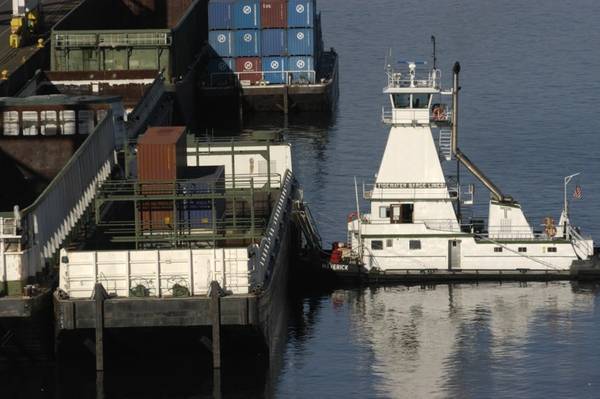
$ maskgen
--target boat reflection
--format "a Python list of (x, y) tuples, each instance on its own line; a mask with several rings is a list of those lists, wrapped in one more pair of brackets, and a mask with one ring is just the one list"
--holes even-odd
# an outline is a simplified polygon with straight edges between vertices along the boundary
[(348, 306), (351, 319), (351, 332), (356, 340), (370, 347), (374, 353), (370, 372), (380, 380), (374, 385), (379, 396), (421, 398), (479, 396), (470, 391), (468, 380), (477, 377), (480, 387), (486, 379), (492, 384), (519, 373), (520, 369), (532, 363), (531, 342), (546, 341), (547, 345), (558, 345), (565, 340), (573, 340), (573, 320), (582, 315), (589, 314), (595, 305), (593, 292), (598, 287), (553, 282), (549, 283), (529, 283), (469, 285), (465, 284), (412, 287), (390, 287), (372, 288), (362, 291), (337, 291), (331, 297), (332, 306), (340, 307), (340, 298)]

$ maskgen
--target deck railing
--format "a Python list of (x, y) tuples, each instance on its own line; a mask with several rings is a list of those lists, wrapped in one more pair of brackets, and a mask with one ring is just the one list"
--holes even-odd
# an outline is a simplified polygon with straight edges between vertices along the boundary
[(287, 170), (284, 177), (279, 197), (271, 213), (270, 219), (263, 237), (259, 246), (254, 252), (254, 259), (251, 260), (252, 268), (252, 281), (251, 285), (253, 289), (261, 289), (268, 285), (276, 260), (275, 256), (279, 252), (279, 248), (282, 244), (281, 239), (281, 233), (286, 227), (286, 221), (292, 209), (292, 197), (296, 182), (291, 170)]
[[(210, 86), (223, 86), (225, 81), (229, 85), (233, 85), (238, 81), (244, 86), (250, 85), (251, 81), (254, 86), (281, 85), (306, 85), (315, 84), (316, 78), (316, 71), (312, 70), (288, 70), (290, 71), (266, 72), (261, 71), (247, 72), (219, 72), (210, 74)], [(261, 75), (261, 79), (257, 79), (257, 75)]]
[(104, 118), (78, 149), (59, 173), (46, 188), (33, 204), (21, 212), (21, 220), (23, 231), (27, 232), (26, 236), (27, 246), (33, 250), (32, 257), (29, 263), (31, 265), (30, 275), (40, 272), (44, 265), (44, 259), (52, 257), (93, 200), (98, 184), (108, 178), (115, 163), (115, 139), (114, 135), (115, 123), (112, 112), (109, 110)]

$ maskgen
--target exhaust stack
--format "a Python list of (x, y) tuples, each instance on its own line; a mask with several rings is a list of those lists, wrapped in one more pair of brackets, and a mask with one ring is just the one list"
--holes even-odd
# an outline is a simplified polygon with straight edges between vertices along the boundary
[(451, 148), (452, 152), (459, 162), (465, 166), (485, 187), (489, 189), (494, 199), (499, 202), (508, 203), (514, 203), (513, 197), (505, 196), (495, 184), (465, 155), (460, 150), (458, 147), (458, 93), (460, 89), (459, 82), (460, 64), (456, 62), (453, 68), (453, 103)]

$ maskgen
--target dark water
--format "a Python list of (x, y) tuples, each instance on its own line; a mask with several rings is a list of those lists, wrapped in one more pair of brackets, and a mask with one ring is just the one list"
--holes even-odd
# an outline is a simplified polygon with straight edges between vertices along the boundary
[[(538, 0), (361, 1), (353, 0), (320, 1), (327, 40), (341, 54), (341, 96), (337, 115), (330, 125), (315, 124), (309, 129), (292, 119), (288, 136), (295, 146), (295, 171), (305, 188), (305, 193), (325, 241), (345, 240), (346, 215), (353, 210), (354, 198), (353, 176), (370, 181), (378, 166), (389, 130), (379, 122), (381, 106), (386, 100), (380, 92), (385, 83), (384, 56), (391, 47), (396, 58), (430, 60), (430, 34), (437, 36), (438, 58), (448, 87), (453, 61), (461, 61), (461, 96), (460, 146), (497, 185), (520, 201), (532, 223), (540, 223), (545, 215), (558, 219), (562, 204), (563, 176), (583, 172), (575, 183), (581, 185), (585, 199), (571, 202), (572, 218), (587, 233), (600, 238), (600, 127), (594, 114), (600, 99), (600, 29), (597, 22), (600, 2), (592, 0), (550, 2)], [(275, 384), (277, 397), (494, 398), (600, 397), (600, 312), (600, 295), (597, 290), (565, 284), (532, 284), (526, 285), (439, 286), (435, 289), (403, 288), (340, 291), (322, 297), (304, 299), (302, 317), (293, 320), (282, 368)], [(305, 324), (311, 318), (307, 333), (296, 337), (293, 323)], [(477, 199), (485, 204), (488, 195), (479, 184)], [(475, 208), (475, 214), (486, 215), (486, 206)]]
[[(295, 168), (325, 241), (345, 240), (345, 221), (354, 204), (353, 177), (370, 180), (375, 173), (387, 138), (387, 128), (379, 122), (384, 81), (384, 56), (391, 46), (397, 59), (430, 59), (430, 35), (438, 38), (438, 58), (448, 86), (452, 63), (462, 62), (462, 85), (460, 147), (496, 184), (519, 201), (535, 223), (550, 214), (557, 220), (562, 204), (562, 177), (583, 171), (576, 183), (582, 186), (585, 199), (572, 203), (572, 219), (587, 233), (600, 237), (600, 127), (597, 109), (600, 103), (600, 2), (593, 0), (496, 0), (398, 1), (320, 0), (326, 43), (340, 53), (341, 95), (337, 114), (327, 121), (313, 116), (290, 117), (286, 136), (294, 144)], [(250, 354), (242, 360), (232, 357), (221, 377), (223, 397), (332, 398), (503, 398), (600, 397), (600, 291), (597, 285), (531, 283), (352, 289), (291, 299), (288, 331), (283, 347), (275, 354), (269, 369), (262, 357)], [(205, 398), (213, 395), (213, 381), (205, 351), (181, 345), (193, 339), (184, 335), (126, 351), (118, 371), (105, 375), (104, 394), (105, 398)], [(66, 365), (58, 369), (24, 369), (1, 376), (0, 397), (88, 398), (98, 393), (90, 354), (81, 366)], [(284, 126), (283, 118), (255, 118), (248, 126)], [(486, 202), (487, 194), (478, 186), (479, 200)], [(161, 350), (176, 354), (165, 361)], [(485, 215), (485, 206), (475, 210)]]

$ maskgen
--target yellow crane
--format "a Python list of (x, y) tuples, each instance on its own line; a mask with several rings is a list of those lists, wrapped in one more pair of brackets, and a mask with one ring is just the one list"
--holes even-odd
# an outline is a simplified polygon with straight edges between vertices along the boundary
[(10, 28), (11, 32), (9, 38), (9, 44), (11, 48), (19, 48), (33, 41), (35, 35), (40, 31), (41, 23), (41, 0), (12, 0), (12, 16), (10, 24)]

